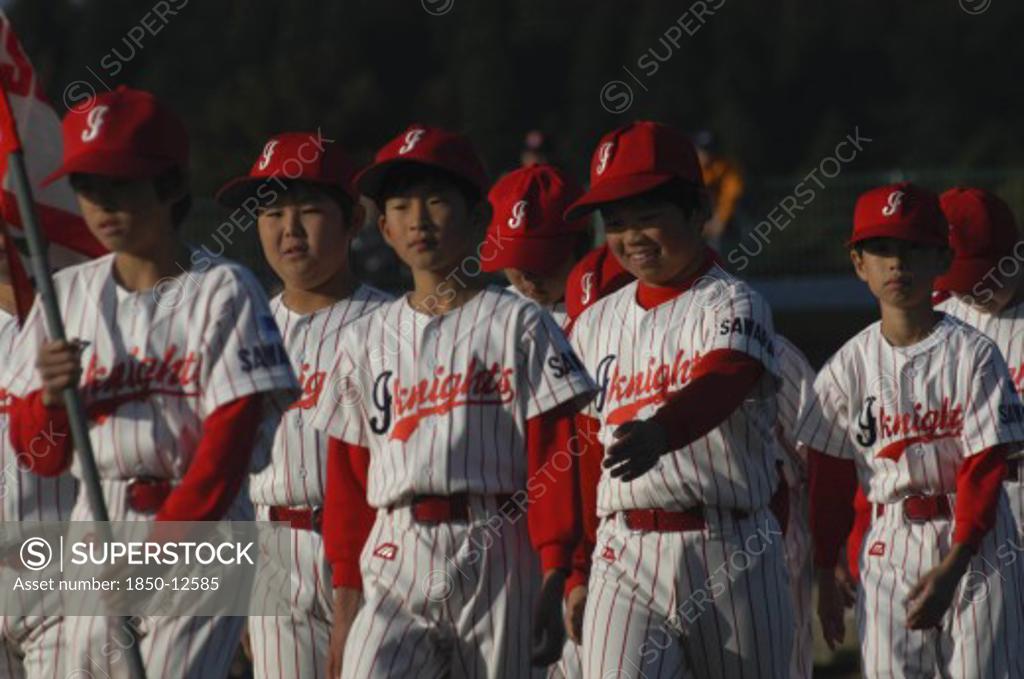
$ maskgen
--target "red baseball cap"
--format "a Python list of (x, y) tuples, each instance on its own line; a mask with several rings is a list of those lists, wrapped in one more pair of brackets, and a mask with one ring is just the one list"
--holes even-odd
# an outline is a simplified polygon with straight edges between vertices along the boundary
[(936, 281), (935, 287), (940, 290), (968, 293), (995, 268), (1003, 257), (1012, 255), (1015, 247), (1020, 238), (1013, 213), (1009, 206), (996, 195), (978, 188), (958, 187), (947, 190), (940, 197), (941, 208), (950, 224), (949, 239), (955, 254), (950, 269)]
[(930, 191), (909, 182), (902, 182), (872, 189), (861, 195), (855, 204), (853, 232), (847, 246), (873, 238), (893, 238), (918, 243), (949, 247), (949, 224), (941, 209), (938, 197)]
[(617, 129), (602, 137), (592, 158), (589, 190), (567, 210), (566, 219), (577, 219), (596, 209), (602, 204), (635, 196), (654, 189), (672, 180), (679, 180), (700, 189), (704, 188), (703, 176), (694, 146), (685, 135), (666, 125), (648, 121), (638, 121)]
[(565, 301), (567, 316), (574, 321), (588, 306), (624, 286), (633, 280), (632, 275), (624, 269), (619, 261), (610, 251), (607, 244), (602, 244), (583, 257), (570, 272), (566, 284)]
[(471, 141), (464, 135), (420, 124), (413, 124), (381, 148), (375, 156), (374, 162), (356, 175), (354, 185), (360, 192), (377, 200), (383, 179), (390, 168), (401, 163), (417, 163), (449, 172), (470, 183), (483, 195), (488, 187), (487, 173)]
[(585, 220), (568, 221), (563, 218), (566, 207), (582, 194), (582, 190), (574, 180), (559, 169), (547, 164), (539, 164), (518, 169), (503, 176), (492, 188), (488, 197), (492, 210), (492, 219), (485, 239), (481, 246), (480, 257), (483, 270), (492, 272), (507, 268), (515, 268), (546, 276), (569, 258), (581, 232), (585, 231), (587, 224)]
[(70, 111), (62, 121), (63, 161), (58, 169), (43, 180), (44, 187), (63, 176), (73, 173), (83, 173), (130, 179), (151, 178), (172, 167), (186, 169), (188, 165), (188, 136), (182, 121), (148, 92), (120, 86), (113, 91), (98, 94), (87, 109)]
[(217, 201), (228, 207), (236, 207), (262, 183), (271, 178), (302, 181), (340, 189), (354, 200), (358, 202), (358, 195), (352, 184), (355, 168), (339, 145), (323, 138), (319, 133), (299, 132), (289, 132), (276, 135), (265, 143), (261, 152), (254, 162), (248, 175), (234, 178), (223, 185), (216, 193)]

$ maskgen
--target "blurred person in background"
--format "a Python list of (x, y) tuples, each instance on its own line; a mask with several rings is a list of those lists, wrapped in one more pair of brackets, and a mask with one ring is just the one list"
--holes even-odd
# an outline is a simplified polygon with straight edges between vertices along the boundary
[(733, 161), (719, 154), (714, 133), (707, 129), (696, 132), (692, 137), (697, 150), (704, 180), (711, 202), (711, 217), (704, 226), (704, 235), (713, 248), (720, 250), (723, 239), (734, 230), (734, 221), (737, 206), (744, 190), (744, 179), (739, 166)]

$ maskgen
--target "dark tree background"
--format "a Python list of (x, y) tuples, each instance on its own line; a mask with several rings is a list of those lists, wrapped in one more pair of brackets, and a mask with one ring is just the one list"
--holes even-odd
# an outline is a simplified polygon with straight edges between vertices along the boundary
[[(193, 132), (196, 192), (209, 194), (224, 177), (248, 164), (269, 132), (321, 126), (362, 158), (412, 120), (452, 126), (472, 134), (494, 172), (513, 165), (525, 130), (539, 126), (555, 137), (560, 161), (582, 174), (595, 140), (606, 130), (632, 118), (656, 118), (689, 130), (709, 126), (718, 131), (721, 146), (755, 177), (807, 171), (856, 125), (876, 141), (857, 170), (899, 167), (1016, 167), (1024, 151), (1024, 91), (1017, 80), (1024, 57), (1024, 4), (1007, 0), (944, 0), (836, 2), (785, 0), (709, 0), (705, 3), (590, 0), (363, 0), (357, 1), (167, 0), (175, 15), (154, 21), (149, 0), (10, 0), (8, 12), (58, 109), (66, 86), (75, 81), (130, 85), (152, 89), (175, 106)], [(620, 115), (607, 112), (598, 98), (603, 85), (614, 78), (632, 84), (633, 104)], [(674, 22), (688, 14), (678, 46), (659, 41)], [(127, 37), (149, 11), (149, 27), (137, 48)], [(658, 72), (648, 77), (637, 62), (647, 51)], [(699, 17), (699, 7), (719, 5), (712, 15)], [(646, 91), (625, 73), (624, 67), (640, 78)], [(102, 64), (122, 65), (115, 77)]]

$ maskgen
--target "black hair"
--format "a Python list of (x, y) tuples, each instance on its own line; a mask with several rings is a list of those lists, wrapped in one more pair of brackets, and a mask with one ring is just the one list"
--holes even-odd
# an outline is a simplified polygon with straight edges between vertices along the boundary
[[(294, 179), (279, 180), (283, 187), (280, 191), (275, 192), (273, 197), (277, 200), (286, 198), (299, 202), (311, 197), (327, 197), (338, 205), (341, 211), (345, 224), (350, 224), (355, 202), (345, 191), (338, 187), (330, 185)], [(271, 201), (262, 203), (261, 208), (266, 208), (275, 203)], [(272, 181), (277, 184), (277, 179)]]
[(702, 188), (679, 179), (673, 179), (651, 190), (628, 199), (630, 202), (649, 203), (667, 202), (674, 205), (680, 209), (688, 220), (695, 214), (709, 211), (709, 201), (706, 191)]
[(449, 186), (459, 191), (466, 203), (467, 211), (472, 211), (483, 198), (481, 191), (469, 181), (452, 172), (432, 166), (414, 162), (404, 162), (387, 169), (380, 182), (379, 188), (373, 197), (379, 208), (383, 211), (386, 200), (399, 194), (418, 184), (429, 183)]
[[(192, 208), (193, 200), (187, 185), (185, 171), (175, 166), (163, 171), (151, 180), (156, 194), (161, 201), (181, 192), (185, 194), (171, 206), (171, 214), (172, 224), (176, 229), (182, 224)], [(80, 173), (72, 173), (69, 177), (69, 182), (74, 192), (82, 192), (88, 185), (88, 179)], [(114, 183), (133, 181), (130, 179), (121, 179), (113, 178)]]
[[(851, 245), (851, 249), (859, 255), (863, 255), (864, 250), (868, 249), (884, 240), (903, 240), (889, 237), (881, 236), (858, 241)], [(910, 246), (916, 249), (931, 250), (941, 253), (952, 252), (951, 247), (935, 244), (922, 243), (911, 241), (904, 241), (909, 242)]]
[(572, 250), (573, 261), (578, 263), (593, 247), (593, 241), (594, 239), (592, 226), (588, 225), (589, 226), (578, 234)]
[(168, 197), (183, 192), (183, 196), (171, 205), (171, 217), (174, 228), (180, 227), (191, 210), (193, 203), (192, 195), (188, 188), (185, 173), (176, 165), (158, 174), (153, 181), (156, 194), (160, 200), (164, 200)]

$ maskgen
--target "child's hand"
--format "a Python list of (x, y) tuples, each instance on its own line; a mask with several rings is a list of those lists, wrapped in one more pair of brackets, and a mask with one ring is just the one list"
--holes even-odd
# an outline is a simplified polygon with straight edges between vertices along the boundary
[(830, 649), (834, 651), (837, 647), (843, 643), (845, 636), (844, 608), (843, 598), (833, 569), (818, 569), (818, 614), (822, 629), (823, 637)]
[(927, 572), (913, 587), (904, 602), (907, 608), (906, 626), (910, 629), (922, 630), (940, 626), (943, 617), (949, 608), (961, 579), (966, 571), (970, 558), (969, 548), (961, 544), (955, 544), (953, 550), (940, 565)]
[(652, 420), (635, 420), (626, 423), (617, 428), (614, 433), (616, 440), (608, 449), (603, 465), (606, 469), (611, 469), (611, 476), (629, 482), (641, 476), (654, 467), (661, 455), (667, 452), (667, 436), (661, 425)]
[(42, 382), (42, 400), (44, 405), (48, 407), (63, 405), (63, 391), (70, 386), (77, 386), (81, 375), (81, 354), (87, 343), (77, 340), (70, 341), (49, 341), (42, 344), (38, 352), (36, 366), (39, 371)]

